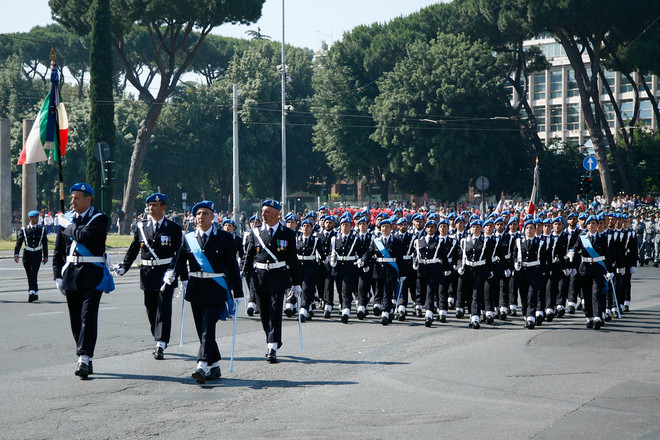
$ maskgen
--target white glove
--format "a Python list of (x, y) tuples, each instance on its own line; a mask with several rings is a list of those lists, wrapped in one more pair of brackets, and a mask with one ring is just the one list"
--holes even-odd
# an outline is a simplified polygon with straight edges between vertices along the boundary
[(115, 274), (119, 276), (123, 276), (125, 273), (126, 272), (124, 267), (118, 264), (115, 264), (112, 269)]
[(493, 278), (494, 274), (493, 272), (490, 272), (488, 279), (489, 279)]
[(463, 274), (464, 276), (465, 271), (466, 270), (462, 267), (457, 270), (458, 274), (462, 276)]
[(452, 272), (450, 271), (444, 271), (444, 275), (446, 276), (450, 276)]
[(565, 276), (570, 276), (571, 272), (571, 270), (569, 269), (564, 269), (563, 272)]
[(569, 260), (569, 261), (573, 262), (573, 261), (575, 254), (574, 250), (570, 249), (572, 250), (569, 250), (567, 255)]
[(418, 270), (419, 268), (419, 263), (417, 262), (413, 262), (412, 267), (414, 270)]
[(302, 293), (302, 289), (300, 285), (295, 285), (292, 287), (295, 295), (301, 295)]
[(68, 218), (63, 214), (60, 214), (57, 216), (58, 224), (64, 228), (65, 228), (72, 224), (71, 220)]
[(514, 269), (517, 271), (521, 271), (522, 267), (522, 264), (520, 262), (516, 262), (515, 264), (514, 262)]
[(362, 268), (364, 265), (364, 261), (362, 259), (358, 259), (356, 263), (356, 264), (358, 268)]
[(511, 276), (511, 274), (512, 274), (510, 269), (506, 269), (504, 272), (505, 277), (507, 277), (507, 278)]
[(370, 269), (367, 265), (366, 267), (363, 267), (363, 272), (368, 273)]
[(625, 274), (625, 268), (617, 268), (616, 271), (617, 273), (622, 275)]
[(66, 293), (64, 288), (63, 287), (63, 279), (61, 278), (56, 278), (55, 280), (56, 286), (58, 290), (62, 295), (66, 296)]
[(629, 268), (631, 274), (636, 273), (637, 271), (637, 267), (634, 266)]
[(330, 264), (331, 267), (334, 268), (337, 266), (337, 260), (333, 259), (331, 259)]
[(174, 271), (172, 270), (167, 270), (163, 278), (163, 282), (169, 285), (171, 285), (174, 281), (175, 280)]
[(609, 272), (608, 272), (605, 277), (607, 281), (613, 280), (612, 279), (614, 275), (613, 273)]
[(181, 282), (183, 291), (185, 292), (187, 288), (188, 282), (188, 280), (184, 280)]
[(573, 276), (577, 275), (577, 270), (575, 269), (571, 269), (571, 276)]

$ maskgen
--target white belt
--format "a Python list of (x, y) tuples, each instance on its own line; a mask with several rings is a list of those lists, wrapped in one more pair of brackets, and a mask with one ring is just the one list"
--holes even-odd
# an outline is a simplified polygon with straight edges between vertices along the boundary
[(224, 277), (224, 273), (212, 273), (200, 271), (196, 272), (192, 272), (189, 274), (191, 277), (200, 278), (209, 278)]
[(431, 264), (440, 263), (440, 259), (436, 258), (432, 258), (434, 259), (420, 259), (418, 260), (419, 264)]
[(353, 261), (357, 260), (357, 256), (337, 256), (337, 260), (340, 261)]
[(311, 261), (316, 259), (316, 256), (314, 255), (305, 256), (303, 255), (298, 255), (298, 259), (302, 261)]
[(156, 266), (160, 266), (168, 264), (172, 261), (172, 260), (171, 256), (170, 258), (160, 259), (142, 260), (141, 263), (142, 266), (152, 266), (150, 267)]
[(255, 262), (254, 265), (255, 268), (265, 270), (277, 269), (286, 266), (286, 262), (282, 261), (274, 263), (261, 263)]
[(405, 260), (411, 260), (412, 258), (412, 256), (411, 255), (407, 255), (402, 257), (404, 261)]
[(521, 265), (523, 267), (532, 267), (540, 265), (540, 262), (538, 261), (535, 261), (531, 262), (522, 262)]
[(376, 261), (379, 262), (395, 262), (398, 260), (395, 258), (377, 258)]
[(474, 261), (476, 262), (470, 261), (465, 261), (465, 264), (469, 266), (476, 267), (481, 266), (486, 264), (486, 261), (484, 260), (480, 260), (482, 261)]
[(34, 252), (42, 250), (42, 246), (34, 247), (34, 248), (26, 246), (25, 245), (25, 250), (29, 251), (33, 251)]
[(104, 257), (96, 256), (67, 256), (66, 259), (67, 262), (76, 264), (81, 263), (105, 263), (105, 261)]
[(598, 256), (600, 257), (593, 258), (583, 257), (581, 262), (592, 263), (603, 261), (605, 260), (605, 256)]

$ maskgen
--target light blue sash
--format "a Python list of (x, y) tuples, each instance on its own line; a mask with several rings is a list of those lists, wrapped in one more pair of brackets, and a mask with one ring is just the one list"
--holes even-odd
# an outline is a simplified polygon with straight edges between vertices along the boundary
[[(214, 270), (199, 244), (196, 237), (196, 232), (193, 231), (186, 234), (185, 238), (190, 248), (192, 253), (203, 272), (214, 273)], [(213, 277), (211, 279), (221, 286), (227, 293), (227, 299), (225, 308), (220, 312), (220, 320), (225, 320), (233, 316), (234, 306), (234, 302), (230, 290), (226, 281), (223, 276)]]
[[(378, 250), (380, 251), (384, 258), (392, 258), (391, 256), (383, 244), (381, 239), (375, 239), (374, 242)], [(389, 263), (396, 271), (398, 277), (399, 271), (398, 266), (396, 262), (389, 262)]]
[[(103, 277), (100, 284), (95, 288), (103, 292), (109, 293), (115, 290), (115, 286), (113, 278), (106, 264), (98, 262), (100, 263), (91, 263), (103, 268)], [(85, 257), (90, 256), (94, 256), (88, 248), (82, 244), (76, 242), (76, 250), (78, 254)]]
[[(595, 250), (592, 244), (585, 234), (579, 236), (583, 246), (591, 257), (592, 258), (596, 258), (600, 256)], [(606, 265), (605, 265), (604, 261), (599, 261), (598, 263), (607, 271)], [(605, 292), (608, 292), (609, 289), (609, 285), (606, 281), (605, 286)]]

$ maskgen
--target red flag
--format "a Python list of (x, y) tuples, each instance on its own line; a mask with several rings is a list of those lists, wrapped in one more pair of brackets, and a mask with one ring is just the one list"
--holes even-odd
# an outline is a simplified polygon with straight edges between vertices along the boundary
[(529, 214), (535, 217), (535, 209), (537, 204), (538, 196), (538, 192), (540, 184), (540, 176), (538, 162), (538, 157), (536, 160), (536, 165), (534, 171), (533, 186), (528, 207), (528, 214)]

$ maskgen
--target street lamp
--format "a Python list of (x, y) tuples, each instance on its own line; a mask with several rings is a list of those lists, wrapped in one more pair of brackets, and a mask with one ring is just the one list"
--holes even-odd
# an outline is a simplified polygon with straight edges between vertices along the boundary
[(281, 65), (279, 67), (282, 78), (281, 89), (282, 123), (281, 121), (282, 129), (281, 127), (282, 135), (282, 204), (286, 212), (287, 208), (286, 159), (286, 100), (285, 96), (286, 90), (286, 83), (287, 67), (285, 63), (285, 0), (282, 0), (282, 31), (281, 54)]

